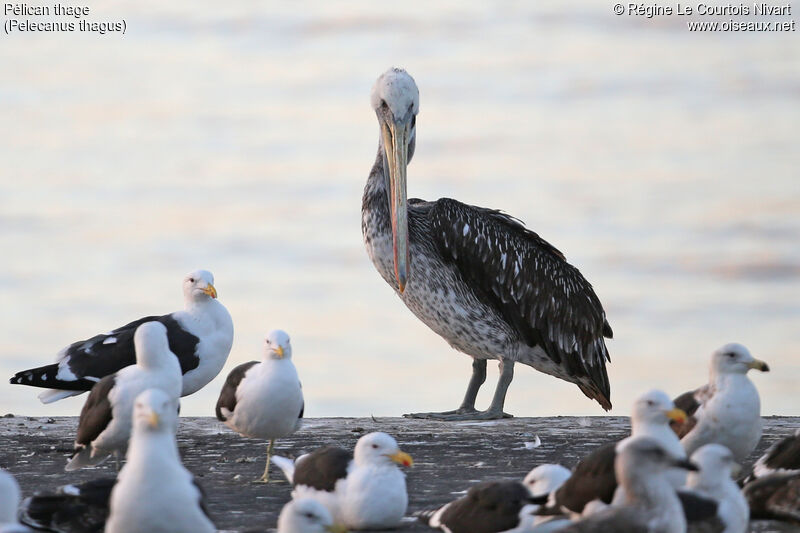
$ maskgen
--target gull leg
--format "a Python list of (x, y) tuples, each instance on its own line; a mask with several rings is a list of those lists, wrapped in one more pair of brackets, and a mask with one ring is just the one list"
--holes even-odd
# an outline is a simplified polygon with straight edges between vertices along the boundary
[(262, 477), (254, 481), (256, 483), (269, 483), (269, 467), (272, 453), (274, 444), (274, 439), (270, 439), (269, 444), (267, 448), (267, 456), (265, 469)]
[(415, 418), (446, 420), (486, 420), (512, 417), (502, 411), (506, 393), (512, 379), (514, 362), (499, 361), (500, 376), (491, 407), (486, 411), (480, 412), (475, 409), (475, 401), (480, 388), (486, 379), (486, 372), (487, 360), (474, 358), (473, 363), (473, 372), (461, 406), (457, 409), (452, 411), (425, 413), (415, 413), (403, 415), (406, 417)]

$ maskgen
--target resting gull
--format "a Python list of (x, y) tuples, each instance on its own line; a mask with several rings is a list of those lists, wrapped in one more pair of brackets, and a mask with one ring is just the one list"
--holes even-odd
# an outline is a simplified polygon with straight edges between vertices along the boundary
[(634, 437), (620, 443), (615, 461), (615, 469), (617, 478), (625, 490), (625, 500), (618, 505), (614, 505), (579, 521), (561, 530), (565, 533), (598, 533), (619, 532), (666, 533), (684, 533), (687, 529), (687, 525), (678, 495), (666, 475), (669, 469), (675, 467), (693, 470), (698, 468), (685, 459), (675, 457), (670, 454), (654, 439), (647, 437)]
[[(565, 481), (563, 485), (551, 495), (548, 505), (550, 513), (568, 512), (574, 514), (581, 514), (588, 503), (594, 500), (600, 500), (607, 504), (611, 502), (618, 485), (614, 466), (616, 455), (616, 441), (602, 446), (582, 459), (576, 466), (571, 477)], [(651, 390), (639, 397), (634, 403), (631, 415), (632, 438), (639, 437), (648, 437), (654, 440), (673, 456), (679, 458), (687, 457), (676, 436), (669, 427), (670, 420), (681, 421), (686, 417), (682, 410), (676, 408), (667, 394), (658, 390)], [(674, 488), (681, 486), (685, 476), (676, 476), (673, 470), (666, 474)]]
[(736, 461), (743, 461), (756, 447), (761, 437), (762, 431), (759, 394), (755, 386), (746, 375), (751, 368), (765, 372), (770, 369), (765, 362), (755, 359), (742, 344), (730, 343), (716, 350), (711, 358), (709, 383), (693, 391), (688, 392), (675, 399), (675, 404), (688, 413), (689, 417), (685, 422), (674, 426), (687, 453), (691, 454), (706, 443), (720, 443), (732, 451)]
[(691, 462), (699, 466), (699, 471), (689, 472), (687, 480), (687, 488), (701, 495), (715, 500), (718, 505), (716, 514), (724, 526), (724, 533), (745, 533), (749, 522), (749, 509), (748, 504), (732, 476), (739, 470), (739, 466), (734, 460), (732, 452), (724, 446), (711, 443), (698, 448), (691, 456)]
[(183, 373), (182, 397), (196, 392), (217, 376), (227, 360), (233, 341), (233, 323), (227, 310), (217, 299), (217, 292), (213, 284), (213, 275), (204, 269), (187, 274), (183, 281), (184, 309), (162, 316), (149, 316), (141, 318), (107, 333), (73, 343), (59, 352), (56, 363), (19, 372), (10, 379), (10, 383), (48, 388), (38, 396), (43, 403), (49, 403), (90, 390), (103, 377), (135, 363), (134, 332), (143, 322), (158, 321), (167, 328), (170, 349), (177, 357)]
[(292, 353), (290, 339), (287, 333), (281, 330), (273, 330), (266, 336), (262, 362), (253, 361), (239, 365), (231, 371), (221, 391), (216, 407), (216, 417), (242, 436), (269, 440), (265, 470), (259, 482), (268, 482), (270, 460), (275, 440), (293, 434), (300, 426), (304, 409), (303, 393), (296, 369), (291, 359)]
[(279, 456), (273, 456), (272, 461), (281, 468), (286, 476), (294, 485), (293, 497), (297, 499), (307, 497), (317, 500), (327, 507), (336, 521), (351, 529), (383, 529), (397, 526), (406, 511), (408, 499), (404, 474), (396, 466), (411, 466), (413, 462), (410, 456), (400, 450), (394, 438), (383, 432), (374, 432), (362, 436), (356, 444), (353, 454), (341, 448), (325, 447), (299, 458), (296, 463)]
[(214, 533), (216, 529), (202, 506), (202, 493), (193, 481), (193, 476), (182, 466), (178, 452), (176, 438), (178, 402), (161, 390), (149, 389), (136, 397), (133, 412), (133, 430), (127, 455), (127, 462), (118, 475), (118, 480), (111, 493), (109, 518), (105, 529), (105, 533), (139, 533), (143, 531), (150, 533)]
[(566, 524), (561, 517), (539, 516), (534, 515), (539, 506), (534, 502), (545, 502), (549, 493), (556, 489), (571, 475), (570, 471), (561, 465), (551, 464), (543, 464), (530, 471), (522, 483), (515, 481), (487, 481), (476, 484), (469, 488), (466, 495), (436, 509), (417, 513), (419, 521), (433, 528), (452, 533), (483, 533), (528, 531), (534, 526), (552, 522), (549, 527), (553, 530)]
[(51, 531), (62, 533), (85, 532), (101, 532), (108, 517), (108, 504), (111, 491), (116, 481), (116, 477), (105, 477), (78, 484), (71, 484), (60, 487), (53, 493), (42, 492), (25, 499), (21, 507), (20, 521), (38, 530)]
[(749, 505), (752, 518), (763, 519), (776, 519), (800, 524), (800, 472), (776, 472), (755, 479), (744, 486), (743, 493)]
[(69, 471), (101, 463), (111, 455), (119, 456), (126, 451), (131, 432), (134, 399), (143, 391), (153, 388), (162, 390), (177, 403), (182, 385), (180, 366), (177, 359), (169, 349), (166, 328), (161, 322), (145, 322), (137, 328), (133, 338), (136, 354), (136, 363), (102, 379), (93, 387), (81, 411), (75, 444), (75, 453), (65, 470)]
[(307, 498), (301, 498), (287, 503), (282, 509), (278, 519), (277, 533), (346, 533), (346, 529), (338, 524), (334, 524), (332, 516), (325, 506), (313, 499)]

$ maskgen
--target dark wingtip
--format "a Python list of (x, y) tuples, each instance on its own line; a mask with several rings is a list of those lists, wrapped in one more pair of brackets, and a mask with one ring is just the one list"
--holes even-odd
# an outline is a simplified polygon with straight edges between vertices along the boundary
[(603, 330), (603, 336), (607, 338), (613, 338), (613, 331), (610, 325), (607, 320), (604, 321)]

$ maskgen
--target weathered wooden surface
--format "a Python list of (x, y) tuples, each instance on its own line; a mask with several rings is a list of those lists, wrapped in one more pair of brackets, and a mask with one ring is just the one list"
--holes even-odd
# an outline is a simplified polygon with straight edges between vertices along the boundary
[[(533, 467), (544, 462), (559, 462), (570, 467), (582, 456), (599, 444), (626, 436), (629, 430), (628, 419), (622, 417), (556, 418), (520, 418), (496, 422), (448, 423), (393, 418), (379, 419), (309, 419), (298, 433), (277, 443), (277, 453), (293, 457), (322, 445), (331, 444), (351, 448), (359, 437), (370, 431), (384, 431), (396, 437), (402, 448), (413, 456), (416, 465), (407, 471), (410, 501), (409, 514), (450, 501), (475, 482), (488, 479), (509, 478), (520, 479)], [(290, 487), (286, 481), (267, 485), (250, 483), (263, 471), (265, 455), (264, 442), (242, 438), (212, 418), (182, 418), (178, 436), (180, 450), (185, 466), (196, 475), (207, 490), (212, 514), (220, 529), (273, 528), (282, 505), (290, 498)], [(63, 469), (72, 446), (77, 419), (73, 417), (45, 418), (14, 417), (0, 419), (0, 465), (18, 478), (25, 496), (41, 490), (51, 490), (60, 485), (114, 474), (114, 464), (67, 474)], [(800, 426), (799, 418), (767, 417), (763, 441), (748, 462), (747, 467), (773, 441)], [(752, 531), (765, 532), (800, 531), (799, 527), (786, 524), (761, 522), (752, 524)], [(429, 531), (409, 518), (401, 529), (408, 531)], [(281, 473), (275, 469), (272, 476), (282, 479)], [(542, 445), (532, 447), (538, 435)]]

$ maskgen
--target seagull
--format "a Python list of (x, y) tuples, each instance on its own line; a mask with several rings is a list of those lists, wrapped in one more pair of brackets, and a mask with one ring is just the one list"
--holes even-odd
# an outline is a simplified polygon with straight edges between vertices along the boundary
[(401, 451), (395, 439), (384, 432), (374, 432), (362, 436), (356, 444), (353, 454), (340, 448), (332, 447), (321, 448), (299, 458), (296, 463), (279, 456), (273, 456), (272, 461), (281, 468), (289, 481), (294, 484), (293, 499), (309, 497), (318, 501), (327, 507), (336, 521), (351, 529), (382, 529), (396, 527), (406, 512), (408, 498), (404, 474), (396, 466), (413, 466), (413, 459), (406, 453)]
[(691, 462), (699, 466), (699, 471), (689, 472), (686, 487), (691, 490), (714, 500), (718, 503), (717, 515), (725, 526), (724, 533), (746, 533), (749, 520), (749, 508), (746, 500), (738, 486), (732, 477), (739, 469), (730, 450), (721, 445), (712, 443), (698, 448), (691, 456)]
[(127, 462), (118, 475), (118, 480), (111, 493), (109, 518), (105, 529), (105, 533), (138, 533), (144, 531), (151, 533), (213, 533), (217, 530), (202, 506), (202, 493), (194, 483), (193, 476), (182, 466), (178, 452), (176, 438), (178, 402), (160, 389), (148, 389), (137, 396), (133, 408), (133, 430), (127, 455)]
[[(372, 88), (371, 104), (380, 125), (378, 153), (364, 189), (362, 204), (362, 231), (368, 255), (383, 279), (390, 285), (410, 311), (457, 350), (473, 358), (472, 375), (463, 401), (458, 409), (441, 413), (417, 413), (408, 416), (450, 420), (497, 419), (509, 416), (502, 411), (516, 362), (577, 385), (587, 397), (597, 401), (605, 410), (611, 409), (609, 381), (605, 365), (610, 358), (603, 338), (613, 336), (602, 305), (589, 282), (565, 258), (563, 254), (516, 219), (500, 211), (468, 205), (446, 197), (433, 202), (406, 198), (406, 171), (416, 146), (416, 117), (419, 111), (419, 92), (415, 81), (404, 69), (392, 68), (379, 77)], [(486, 366), (488, 360), (499, 360), (500, 377), (489, 409), (480, 412), (475, 409), (476, 396), (486, 377)]]
[(56, 363), (19, 372), (10, 379), (10, 383), (47, 388), (39, 397), (43, 403), (49, 403), (88, 391), (104, 377), (135, 363), (134, 332), (143, 323), (153, 321), (161, 322), (167, 329), (170, 349), (177, 357), (183, 373), (182, 397), (198, 391), (216, 377), (223, 367), (231, 349), (233, 338), (233, 323), (227, 310), (217, 299), (217, 292), (213, 284), (213, 274), (204, 270), (199, 270), (186, 275), (183, 281), (184, 309), (162, 316), (147, 316), (131, 322), (108, 333), (96, 335), (89, 339), (73, 343), (59, 352)]
[[(614, 465), (617, 454), (617, 441), (602, 446), (582, 459), (573, 470), (572, 476), (564, 482), (562, 486), (552, 494), (548, 503), (549, 513), (562, 513), (581, 514), (588, 503), (597, 499), (607, 504), (611, 503), (618, 486)], [(631, 415), (631, 426), (632, 436), (622, 441), (642, 437), (651, 438), (673, 457), (683, 459), (687, 456), (669, 425), (669, 421), (683, 421), (686, 413), (676, 408), (667, 394), (662, 391), (653, 389), (638, 398), (634, 403)], [(674, 472), (668, 470), (667, 478), (675, 489), (682, 485), (686, 476), (675, 476)], [(625, 499), (622, 491), (616, 498)]]
[(34, 530), (20, 524), (17, 519), (17, 509), (19, 505), (21, 494), (19, 486), (15, 478), (9, 473), (0, 468), (0, 533), (32, 533)]
[(527, 487), (532, 497), (537, 498), (543, 498), (559, 488), (572, 474), (571, 470), (559, 464), (543, 464), (534, 468), (527, 474), (523, 480), (523, 484)]
[(332, 516), (325, 506), (315, 500), (307, 498), (301, 498), (287, 503), (282, 509), (278, 519), (277, 533), (346, 533), (346, 529), (340, 525), (334, 524)]
[(792, 522), (796, 524), (800, 522), (800, 472), (776, 472), (754, 479), (743, 486), (743, 493), (749, 505), (751, 518), (760, 519), (773, 519)]
[(745, 482), (746, 482), (775, 473), (800, 473), (800, 429), (773, 444), (755, 463), (752, 473)]
[(108, 505), (111, 492), (116, 482), (116, 477), (105, 477), (78, 484), (71, 484), (60, 487), (53, 493), (40, 493), (25, 499), (21, 506), (20, 517), (21, 522), (37, 530), (52, 531), (60, 533), (89, 532), (102, 532), (108, 517)]
[(756, 447), (761, 437), (762, 431), (759, 394), (755, 386), (746, 375), (750, 369), (757, 369), (763, 372), (769, 371), (768, 364), (753, 357), (745, 346), (735, 343), (729, 343), (716, 350), (711, 358), (709, 383), (693, 391), (688, 392), (675, 399), (675, 404), (688, 413), (689, 417), (683, 424), (673, 425), (686, 451), (690, 455), (704, 444), (713, 443), (722, 444), (732, 451), (736, 461), (743, 461)]
[(71, 471), (84, 467), (100, 464), (112, 455), (118, 457), (126, 451), (131, 432), (134, 399), (143, 391), (153, 388), (162, 390), (177, 403), (182, 387), (181, 369), (178, 360), (169, 348), (166, 328), (161, 322), (145, 322), (136, 329), (133, 338), (137, 362), (103, 378), (93, 387), (81, 411), (75, 444), (75, 453), (65, 469)]
[(600, 533), (615, 532), (686, 533), (687, 524), (678, 495), (665, 475), (669, 469), (675, 467), (691, 470), (697, 470), (697, 466), (687, 460), (672, 456), (654, 439), (647, 437), (636, 437), (622, 442), (618, 447), (615, 462), (616, 477), (624, 488), (625, 500), (618, 505), (614, 505), (581, 520), (561, 530), (565, 533)]
[(533, 512), (537, 506), (532, 504), (533, 498), (525, 485), (517, 481), (484, 481), (469, 488), (466, 495), (435, 510), (421, 512), (417, 514), (418, 520), (430, 527), (450, 533), (489, 533), (519, 531), (533, 525)]
[(268, 439), (267, 459), (263, 476), (257, 482), (269, 483), (269, 466), (275, 439), (286, 437), (298, 430), (301, 424), (304, 410), (303, 393), (296, 369), (291, 360), (292, 350), (288, 334), (281, 330), (273, 330), (266, 337), (262, 362), (253, 361), (239, 365), (231, 371), (221, 391), (216, 408), (216, 416), (233, 430), (246, 437)]

